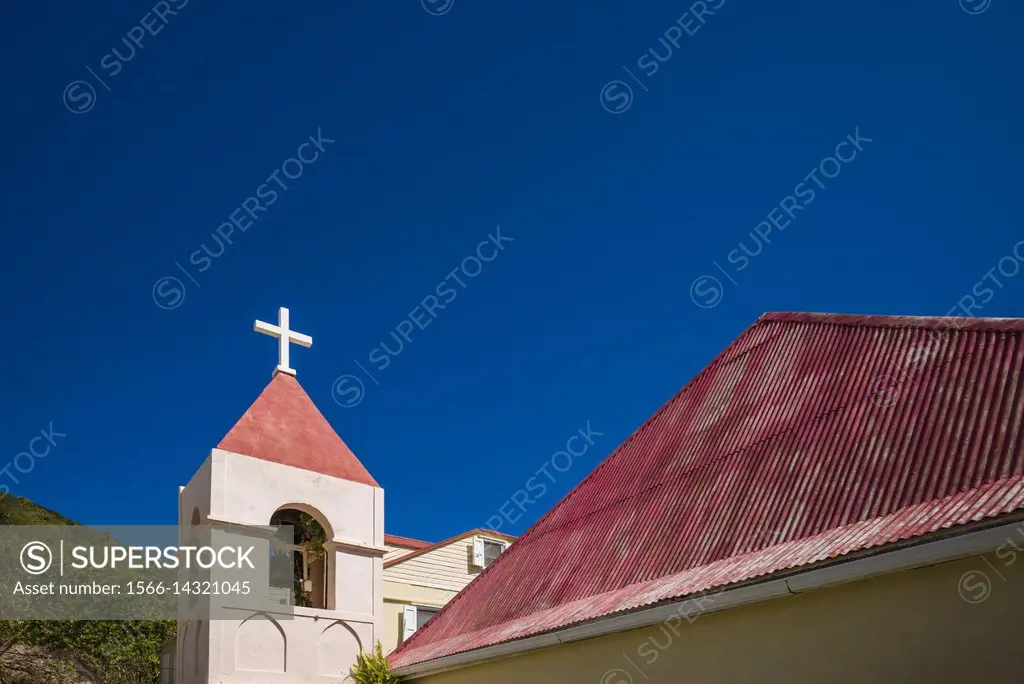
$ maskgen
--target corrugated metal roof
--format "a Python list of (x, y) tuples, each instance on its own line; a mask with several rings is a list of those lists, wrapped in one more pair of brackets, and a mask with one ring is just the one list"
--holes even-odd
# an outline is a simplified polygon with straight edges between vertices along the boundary
[(1024, 320), (887, 317), (781, 313), (765, 315), (739, 337), (390, 658), (394, 666), (403, 666), (512, 640), (834, 558), (1016, 510), (1024, 506), (1021, 369), (1024, 364)]
[(385, 533), (383, 542), (387, 545), (419, 550), (433, 547), (434, 543), (397, 535), (394, 535)]

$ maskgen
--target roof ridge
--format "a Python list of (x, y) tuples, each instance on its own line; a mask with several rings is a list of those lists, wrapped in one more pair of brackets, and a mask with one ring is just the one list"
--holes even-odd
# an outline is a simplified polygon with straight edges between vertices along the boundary
[(909, 328), (970, 330), (980, 332), (1024, 332), (1024, 318), (977, 317), (967, 316), (921, 316), (829, 313), (819, 312), (780, 312), (766, 312), (758, 318), (757, 322), (767, 321), (778, 322), (800, 322), (851, 327), (891, 328), (902, 329)]

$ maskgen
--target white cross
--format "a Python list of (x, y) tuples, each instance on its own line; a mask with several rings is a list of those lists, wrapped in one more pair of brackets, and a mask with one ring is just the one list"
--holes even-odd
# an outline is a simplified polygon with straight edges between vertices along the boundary
[(312, 337), (289, 330), (289, 309), (280, 306), (279, 311), (279, 322), (276, 326), (259, 320), (255, 321), (254, 331), (278, 338), (279, 344), (279, 362), (275, 372), (281, 372), (296, 376), (296, 371), (289, 366), (289, 343), (295, 343), (308, 348), (312, 346)]

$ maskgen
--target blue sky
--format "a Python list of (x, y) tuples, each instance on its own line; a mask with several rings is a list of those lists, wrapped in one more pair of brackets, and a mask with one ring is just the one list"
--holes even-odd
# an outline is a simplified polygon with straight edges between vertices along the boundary
[[(297, 378), (386, 491), (388, 532), (438, 540), (513, 510), (502, 529), (521, 533), (762, 312), (771, 310), (940, 315), (965, 305), (972, 315), (1021, 316), (1021, 165), (1020, 34), (1024, 5), (1008, 0), (930, 0), (839, 2), (567, 2), (235, 3), (125, 1), (8, 7), (0, 42), (8, 100), (2, 211), (4, 316), (0, 484), (80, 521), (99, 524), (173, 523), (177, 491), (266, 384), (276, 362), (275, 342), (252, 331), (253, 319), (276, 321), (277, 306), (290, 306), (294, 329), (314, 337), (313, 349), (293, 349)], [(589, 423), (592, 444), (570, 462), (556, 452)], [(536, 477), (529, 503), (505, 504)]]

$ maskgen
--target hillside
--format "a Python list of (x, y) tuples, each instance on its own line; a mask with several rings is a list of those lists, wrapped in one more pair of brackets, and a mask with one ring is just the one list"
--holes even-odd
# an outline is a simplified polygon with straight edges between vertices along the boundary
[[(0, 684), (149, 684), (156, 681), (159, 675), (159, 651), (161, 644), (175, 635), (176, 625), (171, 621), (44, 621), (0, 620)], [(20, 497), (0, 496), (0, 525), (72, 525), (77, 523), (53, 511)]]
[(77, 523), (51, 510), (34, 503), (27, 499), (8, 495), (9, 496), (0, 496), (0, 524), (7, 525), (73, 525)]

